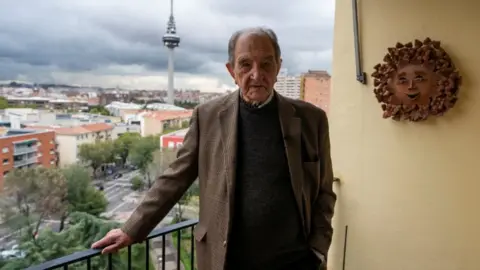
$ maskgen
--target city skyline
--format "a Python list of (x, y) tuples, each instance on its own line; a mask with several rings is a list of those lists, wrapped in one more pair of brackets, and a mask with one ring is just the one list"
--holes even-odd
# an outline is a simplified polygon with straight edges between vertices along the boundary
[[(166, 89), (168, 85), (167, 66), (167, 55), (162, 40), (169, 14), (169, 1), (142, 0), (137, 2), (105, 0), (100, 6), (93, 0), (79, 2), (51, 0), (39, 2), (31, 0), (31, 9), (24, 10), (25, 1), (20, 4), (14, 2), (2, 3), (0, 11), (0, 24), (4, 26), (0, 31), (0, 81), (12, 80), (45, 83), (66, 83), (76, 85), (90, 85), (104, 87), (118, 87), (126, 89)], [(273, 7), (264, 2), (253, 5), (249, 0), (240, 2), (234, 1), (204, 0), (200, 1), (186, 0), (174, 4), (178, 30), (182, 35), (182, 46), (175, 50), (176, 65), (175, 88), (190, 88), (216, 92), (236, 88), (224, 67), (227, 56), (227, 42), (232, 32), (241, 28), (258, 25), (271, 27), (277, 32), (282, 48), (285, 68), (294, 73), (305, 72), (309, 69), (325, 69), (330, 71), (334, 8), (334, 0), (308, 1), (299, 6), (289, 1), (275, 2), (275, 12), (271, 12)]]

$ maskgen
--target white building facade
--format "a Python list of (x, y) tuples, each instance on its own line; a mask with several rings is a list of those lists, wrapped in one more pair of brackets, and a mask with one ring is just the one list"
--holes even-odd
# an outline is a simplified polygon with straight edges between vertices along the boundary
[(282, 69), (277, 77), (277, 82), (276, 82), (274, 87), (277, 92), (284, 96), (294, 99), (300, 99), (301, 97), (301, 83), (302, 79), (300, 75), (289, 75), (287, 69)]

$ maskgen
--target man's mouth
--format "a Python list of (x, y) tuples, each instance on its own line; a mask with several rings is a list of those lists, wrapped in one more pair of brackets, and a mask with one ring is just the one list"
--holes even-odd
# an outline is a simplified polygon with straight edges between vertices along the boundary
[(414, 100), (418, 98), (420, 94), (421, 93), (412, 93), (410, 94), (406, 94), (409, 99)]

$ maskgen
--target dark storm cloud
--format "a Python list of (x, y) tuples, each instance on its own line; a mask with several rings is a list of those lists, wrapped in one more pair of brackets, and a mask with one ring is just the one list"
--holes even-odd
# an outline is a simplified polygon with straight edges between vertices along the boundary
[[(164, 33), (169, 11), (169, 1), (139, 0), (82, 0), (19, 0), (15, 1), (0, 1), (0, 79), (13, 79), (19, 76), (49, 79), (49, 71), (81, 72), (85, 71), (98, 72), (112, 65), (130, 66), (135, 65), (142, 66), (153, 71), (165, 71), (167, 67), (167, 54), (161, 39)], [(300, 56), (306, 53), (316, 53), (330, 50), (332, 43), (332, 13), (316, 10), (322, 7), (321, 0), (304, 0), (300, 6), (296, 1), (276, 0), (274, 8), (271, 1), (242, 0), (185, 0), (174, 3), (178, 30), (181, 37), (181, 44), (176, 53), (175, 69), (181, 73), (227, 75), (221, 67), (227, 59), (227, 42), (232, 32), (247, 26), (264, 25), (271, 27), (277, 32), (283, 51), (284, 63), (291, 71), (300, 72), (310, 68), (329, 68), (328, 60), (321, 59), (304, 62)], [(333, 4), (333, 0), (324, 0), (325, 6)]]

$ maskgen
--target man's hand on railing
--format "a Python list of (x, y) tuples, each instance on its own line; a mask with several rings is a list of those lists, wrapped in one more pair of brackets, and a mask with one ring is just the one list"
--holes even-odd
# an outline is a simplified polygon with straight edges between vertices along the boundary
[(132, 244), (133, 244), (133, 241), (130, 236), (129, 236), (120, 229), (113, 229), (106, 234), (103, 238), (93, 244), (92, 247), (94, 249), (102, 249), (102, 254), (114, 253), (123, 248)]

